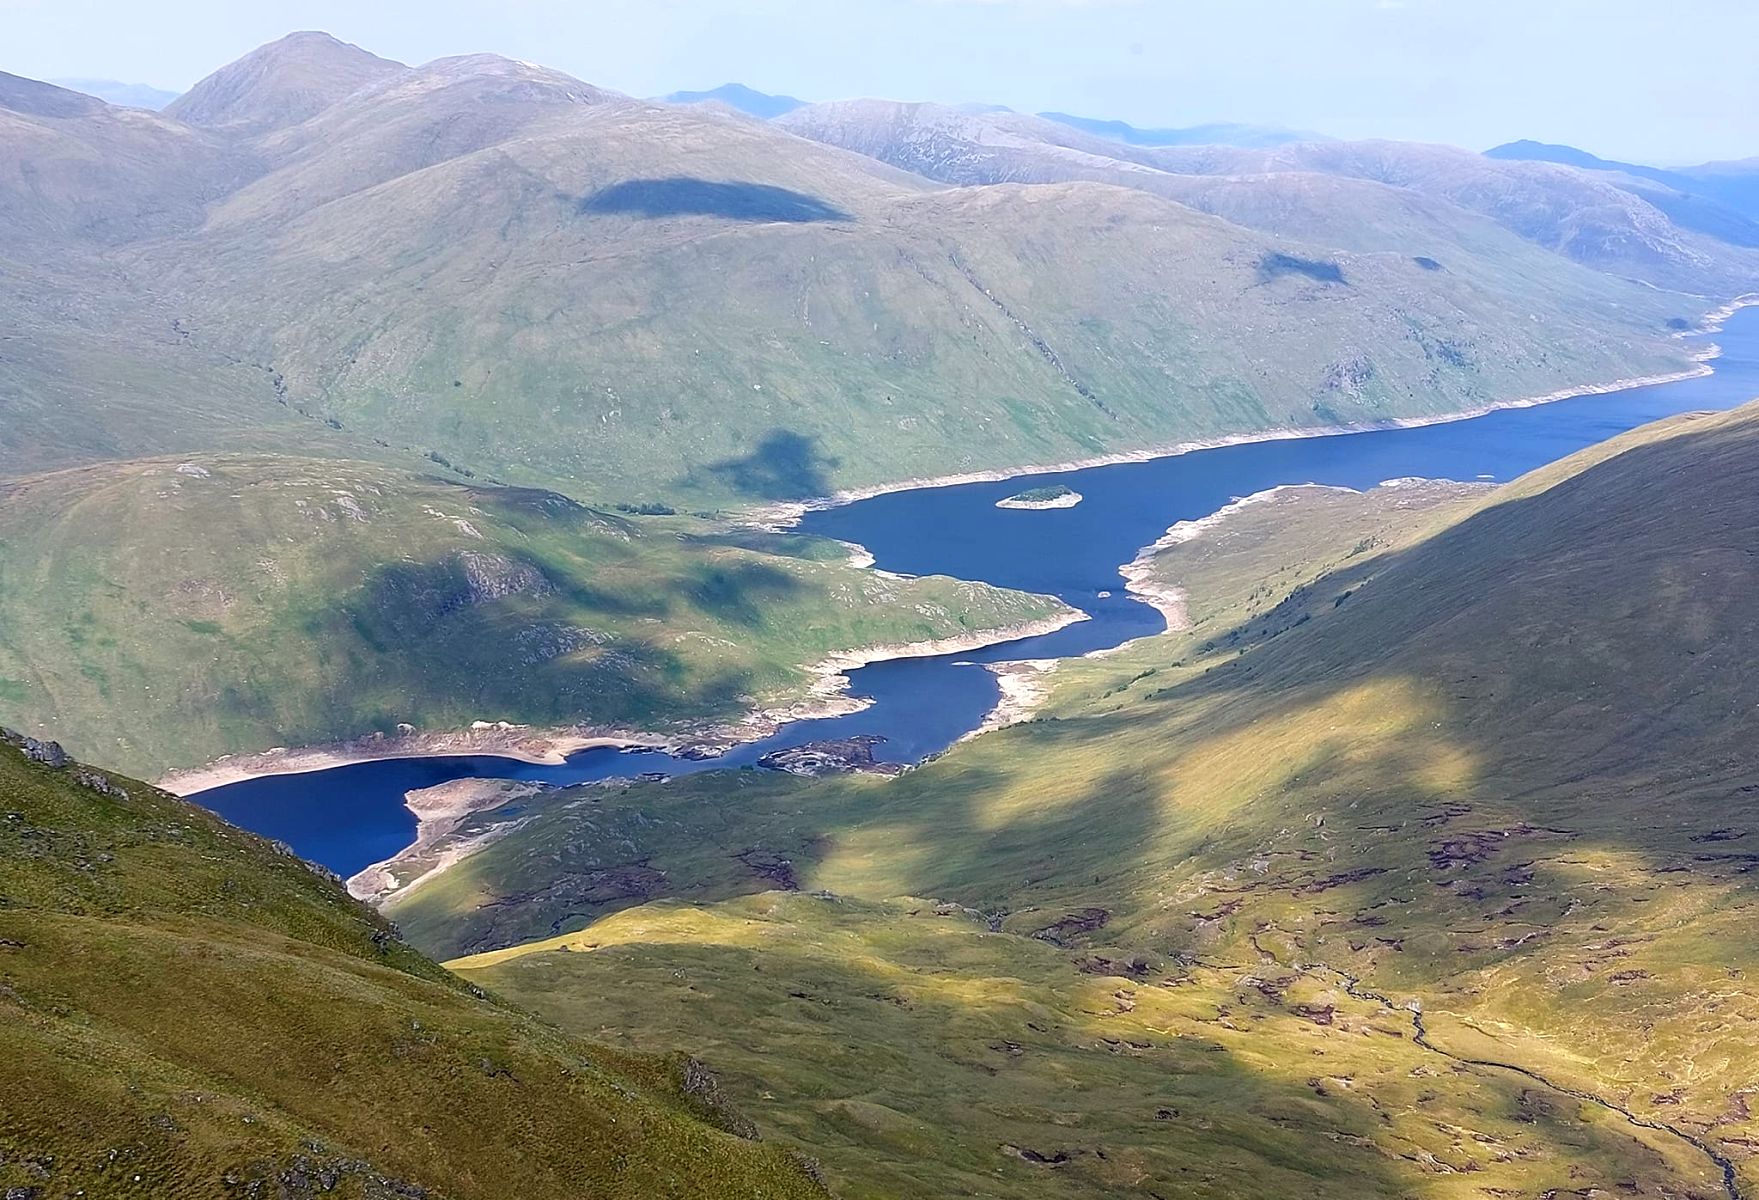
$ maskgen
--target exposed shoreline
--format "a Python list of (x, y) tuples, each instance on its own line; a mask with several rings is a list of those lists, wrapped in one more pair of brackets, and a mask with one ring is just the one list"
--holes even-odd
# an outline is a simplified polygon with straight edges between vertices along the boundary
[[(1721, 347), (1711, 343), (1691, 354), (1698, 366), (1677, 372), (1629, 377), (1600, 384), (1572, 386), (1541, 395), (1494, 402), (1451, 413), (1339, 425), (1278, 429), (1197, 439), (1046, 464), (978, 470), (844, 489), (823, 497), (779, 503), (748, 510), (745, 519), (767, 528), (787, 528), (797, 523), (805, 513), (838, 507), (892, 493), (1071, 472), (1104, 466), (1151, 461), (1211, 449), (1273, 441), (1300, 440), (1397, 429), (1420, 428), (1472, 419), (1497, 411), (1531, 407), (1586, 396), (1601, 395), (1699, 378), (1715, 373), (1710, 364), (1723, 353)], [(1732, 315), (1745, 308), (1759, 306), (1759, 293), (1748, 293), (1706, 312), (1696, 327), (1672, 334), (1677, 339), (1718, 332)]]
[[(858, 712), (867, 705), (849, 695), (847, 672), (881, 661), (959, 653), (1049, 633), (1091, 617), (1068, 607), (1061, 615), (1012, 627), (930, 641), (873, 647), (836, 654), (806, 669), (816, 678), (805, 697), (785, 707), (761, 709), (744, 717), (671, 734), (583, 727), (536, 728), (498, 723), (494, 726), (397, 736), (371, 735), (311, 746), (227, 755), (201, 767), (170, 772), (158, 782), (159, 787), (183, 796), (263, 776), (304, 773), (373, 760), (408, 757), (498, 756), (541, 765), (561, 765), (569, 755), (593, 748), (670, 750), (696, 743), (735, 745), (765, 735), (788, 722)], [(1698, 365), (1688, 370), (1571, 387), (1537, 396), (1492, 403), (1452, 413), (1346, 425), (1266, 430), (1100, 455), (1054, 464), (1001, 468), (903, 480), (750, 511), (746, 518), (768, 527), (792, 526), (806, 513), (897, 492), (1028, 477), (1172, 457), (1221, 447), (1447, 424), (1494, 412), (1699, 378), (1715, 372), (1710, 365), (1723, 351), (1710, 343), (1692, 354)], [(1179, 523), (1121, 568), (1127, 592), (1163, 613), (1170, 632), (1188, 627), (1183, 590), (1152, 581), (1151, 559), (1181, 527), (1196, 527), (1183, 541), (1247, 503), (1264, 499), (1280, 487), (1236, 501), (1206, 518)], [(1739, 310), (1759, 305), (1759, 293), (1747, 293), (1705, 312), (1696, 328), (1676, 332), (1676, 339), (1717, 332)], [(851, 565), (872, 566), (872, 555), (851, 544)], [(997, 711), (1012, 702), (1005, 695)]]
[[(491, 827), (471, 839), (446, 846), (447, 839), (471, 816), (544, 791), (544, 784), (491, 778), (467, 778), (405, 793), (405, 807), (417, 817), (415, 841), (392, 856), (364, 868), (345, 881), (349, 894), (376, 906), (392, 896), (401, 896), (512, 831), (523, 822), (513, 819)], [(398, 879), (393, 869), (406, 866), (415, 868), (416, 873), (406, 880)]]
[(850, 696), (848, 672), (879, 662), (962, 653), (1050, 633), (1092, 617), (1064, 604), (1062, 612), (1046, 618), (936, 639), (873, 646), (839, 652), (803, 669), (812, 677), (804, 695), (790, 704), (760, 708), (744, 716), (680, 728), (669, 733), (630, 731), (586, 726), (542, 727), (480, 722), (471, 729), (396, 735), (372, 735), (303, 747), (271, 749), (225, 756), (203, 766), (168, 773), (156, 785), (181, 797), (260, 777), (298, 774), (385, 759), (487, 756), (502, 757), (537, 765), (562, 765), (570, 755), (589, 749), (648, 749), (674, 752), (686, 746), (727, 748), (767, 736), (794, 721), (846, 715), (863, 710), (869, 703)]
[(1048, 696), (1050, 688), (1049, 677), (1063, 659), (1027, 659), (982, 664), (997, 680), (1000, 695), (997, 703), (977, 726), (958, 739), (959, 743), (971, 740), (982, 734), (1025, 722), (1033, 716)]
[(449, 730), (393, 736), (366, 736), (301, 747), (279, 748), (226, 755), (203, 766), (170, 772), (155, 783), (160, 789), (185, 796), (255, 778), (306, 773), (381, 759), (490, 756), (507, 758), (536, 765), (562, 765), (570, 754), (593, 748), (665, 748), (672, 740), (646, 733), (611, 731), (584, 732), (576, 728), (547, 728), (497, 724), (488, 730)]

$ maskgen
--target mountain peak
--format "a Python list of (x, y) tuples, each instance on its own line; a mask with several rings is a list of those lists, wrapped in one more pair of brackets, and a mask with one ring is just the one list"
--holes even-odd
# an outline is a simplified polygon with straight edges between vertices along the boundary
[(407, 70), (405, 66), (318, 31), (299, 31), (263, 46), (208, 76), (164, 109), (166, 114), (185, 123), (243, 136), (256, 136), (300, 123), (366, 85)]
[(806, 106), (806, 102), (791, 96), (764, 93), (736, 82), (724, 84), (709, 91), (681, 91), (672, 93), (664, 97), (665, 102), (676, 104), (719, 104), (765, 120), (774, 119)]

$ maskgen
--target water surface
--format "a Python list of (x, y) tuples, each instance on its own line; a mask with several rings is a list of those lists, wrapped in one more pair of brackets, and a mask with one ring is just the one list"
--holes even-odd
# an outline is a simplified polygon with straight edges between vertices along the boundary
[[(860, 714), (792, 723), (764, 740), (741, 745), (720, 759), (696, 761), (658, 754), (588, 749), (553, 767), (494, 756), (396, 758), (241, 782), (200, 793), (191, 798), (250, 830), (288, 842), (303, 855), (346, 875), (403, 850), (414, 839), (415, 817), (402, 805), (405, 792), (461, 778), (491, 777), (565, 784), (660, 771), (675, 775), (748, 766), (772, 750), (830, 738), (870, 733), (886, 738), (875, 753), (886, 762), (913, 763), (937, 753), (980, 724), (999, 699), (997, 680), (976, 663), (1079, 655), (1165, 630), (1160, 613), (1124, 594), (1120, 568), (1177, 521), (1206, 517), (1236, 498), (1279, 485), (1313, 483), (1359, 488), (1406, 476), (1503, 482), (1637, 426), (1684, 411), (1729, 409), (1759, 395), (1759, 309), (1744, 309), (1713, 340), (1725, 349), (1713, 376), (1497, 412), (1449, 423), (1246, 444), (1142, 462), (895, 493), (805, 515), (801, 529), (867, 546), (880, 568), (906, 574), (941, 574), (1057, 596), (1093, 618), (1054, 633), (955, 655), (878, 663), (850, 673), (853, 693), (874, 702)], [(995, 502), (1027, 488), (1063, 484), (1085, 497), (1074, 509), (1000, 510)]]

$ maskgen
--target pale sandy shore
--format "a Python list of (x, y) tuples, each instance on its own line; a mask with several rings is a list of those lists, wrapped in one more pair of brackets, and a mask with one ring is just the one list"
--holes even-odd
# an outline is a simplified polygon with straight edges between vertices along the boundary
[(602, 747), (664, 747), (668, 741), (653, 734), (569, 728), (542, 728), (496, 723), (487, 728), (364, 737), (311, 746), (292, 748), (280, 747), (225, 756), (205, 766), (173, 772), (158, 781), (157, 787), (184, 796), (248, 779), (281, 774), (298, 774), (374, 760), (409, 757), (498, 756), (534, 764), (558, 765), (578, 751)]
[[(1049, 632), (1090, 617), (1071, 608), (1058, 617), (983, 634), (848, 652), (830, 658), (810, 669), (816, 678), (808, 697), (793, 705), (757, 712), (737, 722), (677, 735), (570, 728), (540, 729), (500, 724), (463, 730), (393, 736), (379, 735), (302, 748), (279, 748), (224, 757), (207, 766), (171, 773), (158, 782), (166, 790), (185, 795), (264, 775), (299, 773), (376, 759), (417, 756), (499, 755), (542, 764), (560, 764), (571, 753), (598, 746), (666, 748), (692, 742), (738, 742), (762, 735), (790, 721), (860, 711), (863, 703), (848, 695), (847, 671), (888, 659), (957, 653)], [(774, 528), (793, 524), (807, 511), (833, 507), (893, 492), (1014, 478), (1169, 457), (1226, 446), (1451, 423), (1498, 411), (1685, 380), (1710, 374), (1721, 349), (1712, 343), (1694, 354), (1698, 366), (1683, 371), (1566, 388), (1538, 396), (1493, 403), (1453, 413), (1362, 424), (1283, 429), (1184, 442), (1055, 463), (916, 478), (841, 492), (815, 500), (770, 506), (747, 514), (754, 522)], [(1147, 564), (1182, 525), (1206, 528), (1236, 506), (1232, 505), (1197, 522), (1182, 522), (1122, 569), (1128, 591), (1162, 611), (1172, 630), (1187, 626), (1183, 592), (1153, 580)], [(1674, 335), (1681, 338), (1716, 331), (1738, 310), (1759, 305), (1759, 292), (1737, 298), (1706, 313), (1697, 328)], [(851, 565), (872, 566), (872, 555), (851, 543)], [(1234, 504), (1263, 499), (1264, 493)]]
[(1087, 612), (1065, 606), (1063, 611), (1055, 616), (1016, 625), (1007, 629), (911, 643), (888, 645), (833, 655), (811, 669), (818, 679), (814, 686), (815, 700), (808, 702), (820, 706), (812, 715), (842, 715), (863, 710), (869, 703), (849, 695), (850, 682), (848, 672), (877, 662), (965, 653), (1003, 643), (1049, 634), (1092, 618)]
[(1000, 692), (999, 701), (978, 727), (961, 737), (960, 742), (972, 739), (983, 733), (1021, 723), (1029, 719), (1044, 702), (1050, 691), (1050, 674), (1054, 672), (1061, 659), (1032, 659), (983, 664), (997, 679)]
[(405, 806), (418, 818), (416, 841), (392, 857), (362, 869), (346, 882), (349, 893), (372, 904), (382, 904), (389, 896), (406, 893), (516, 829), (523, 822), (517, 819), (497, 823), (469, 838), (452, 840), (451, 836), (469, 816), (543, 791), (543, 784), (511, 780), (474, 778), (458, 780), (406, 793)]
[(1066, 606), (1052, 617), (934, 640), (873, 646), (839, 653), (807, 668), (812, 680), (805, 696), (794, 703), (763, 708), (742, 718), (681, 728), (673, 732), (627, 731), (584, 726), (548, 728), (481, 722), (469, 729), (396, 735), (373, 735), (309, 747), (271, 749), (227, 756), (205, 766), (171, 773), (157, 783), (163, 790), (186, 796), (224, 785), (269, 775), (296, 774), (375, 760), (409, 757), (499, 756), (541, 765), (561, 765), (573, 753), (594, 748), (648, 748), (669, 750), (688, 745), (721, 749), (766, 736), (792, 721), (844, 715), (862, 710), (867, 704), (849, 695), (848, 671), (882, 661), (960, 653), (1048, 633), (1090, 618), (1086, 613)]
[[(1532, 407), (1568, 399), (1610, 393), (1703, 377), (1714, 372), (1708, 364), (1723, 354), (1721, 348), (1711, 343), (1691, 355), (1697, 366), (1677, 372), (1623, 378), (1605, 383), (1573, 386), (1536, 396), (1499, 401), (1449, 413), (1352, 424), (1273, 429), (1250, 433), (1191, 440), (1046, 464), (980, 470), (929, 477), (915, 477), (890, 483), (843, 490), (811, 500), (773, 504), (747, 511), (747, 519), (766, 528), (783, 528), (795, 524), (806, 512), (836, 507), (890, 493), (1067, 472), (1103, 466), (1175, 457), (1198, 451), (1253, 443), (1335, 436), (1389, 429), (1418, 428), (1467, 420), (1500, 410)], [(1696, 327), (1672, 335), (1680, 339), (1716, 332), (1733, 314), (1747, 307), (1759, 306), (1759, 293), (1750, 293), (1707, 312)]]

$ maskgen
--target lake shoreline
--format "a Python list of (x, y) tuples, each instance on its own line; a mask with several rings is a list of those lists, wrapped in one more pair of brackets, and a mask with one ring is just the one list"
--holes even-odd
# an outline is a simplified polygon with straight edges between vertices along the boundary
[(881, 662), (964, 653), (1050, 633), (1091, 618), (1089, 614), (1065, 604), (1062, 612), (1049, 617), (935, 639), (878, 645), (838, 652), (802, 669), (811, 677), (803, 695), (791, 703), (760, 708), (744, 716), (687, 726), (665, 733), (586, 726), (543, 727), (481, 722), (472, 728), (399, 735), (371, 734), (307, 746), (235, 753), (198, 767), (167, 773), (155, 785), (183, 798), (260, 777), (304, 774), (367, 762), (407, 758), (499, 757), (534, 765), (562, 766), (570, 756), (591, 749), (677, 753), (691, 748), (722, 753), (740, 744), (761, 739), (796, 721), (847, 715), (863, 710), (869, 703), (850, 695), (849, 671)]
[[(1712, 343), (1689, 355), (1699, 365), (1675, 372), (1629, 377), (1601, 384), (1573, 386), (1536, 396), (1498, 401), (1451, 413), (1339, 425), (1279, 429), (1198, 439), (1047, 464), (977, 470), (840, 490), (827, 496), (798, 501), (780, 502), (747, 510), (744, 519), (763, 528), (784, 529), (796, 525), (805, 513), (838, 507), (894, 493), (1073, 472), (1099, 467), (1177, 457), (1199, 451), (1276, 441), (1301, 440), (1449, 424), (1512, 409), (1529, 408), (1575, 398), (1602, 395), (1700, 378), (1715, 373), (1709, 364), (1722, 355), (1722, 348)], [(1759, 306), (1759, 293), (1749, 293), (1705, 312), (1697, 326), (1671, 335), (1680, 339), (1719, 332), (1729, 318), (1744, 308)]]

